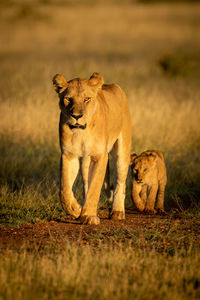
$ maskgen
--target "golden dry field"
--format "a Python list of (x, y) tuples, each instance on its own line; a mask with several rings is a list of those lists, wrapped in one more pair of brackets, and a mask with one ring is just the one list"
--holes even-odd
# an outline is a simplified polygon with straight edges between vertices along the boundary
[[(165, 204), (169, 216), (164, 219), (164, 234), (159, 227), (139, 229), (137, 233), (129, 230), (134, 229), (134, 224), (122, 223), (122, 229), (109, 229), (106, 233), (111, 239), (101, 247), (98, 241), (104, 238), (105, 231), (93, 232), (87, 243), (87, 249), (72, 244), (65, 238), (66, 247), (61, 250), (57, 245), (55, 237), (41, 255), (37, 244), (27, 246), (5, 243), (0, 238), (0, 299), (78, 299), (132, 299), (198, 299), (200, 295), (200, 275), (198, 266), (200, 262), (199, 242), (200, 232), (191, 226), (200, 224), (200, 78), (200, 3), (194, 1), (183, 3), (153, 3), (127, 0), (123, 1), (42, 1), (5, 1), (1, 0), (0, 5), (0, 68), (1, 72), (0, 89), (0, 232), (9, 227), (15, 228), (21, 224), (35, 224), (52, 220), (66, 220), (59, 201), (59, 154), (58, 127), (59, 115), (58, 100), (52, 85), (52, 76), (59, 72), (69, 79), (77, 77), (87, 78), (94, 72), (101, 72), (106, 83), (118, 83), (126, 92), (131, 110), (133, 137), (132, 150), (138, 153), (148, 149), (157, 149), (163, 152), (166, 160), (168, 176)], [(131, 184), (129, 175), (127, 182), (126, 208), (133, 208), (130, 194)], [(183, 237), (177, 230), (176, 222), (171, 220), (176, 216), (181, 224), (185, 224)], [(76, 183), (77, 197), (81, 201), (82, 189), (79, 177)], [(99, 208), (107, 208), (105, 196), (102, 192)], [(104, 289), (105, 280), (111, 281), (109, 286)], [(160, 242), (162, 246), (156, 247), (156, 241)], [(172, 221), (172, 228), (166, 229)], [(169, 251), (172, 241), (173, 251)], [(67, 277), (71, 269), (75, 271)], [(89, 243), (95, 238), (95, 243)], [(135, 242), (126, 244), (130, 240)]]

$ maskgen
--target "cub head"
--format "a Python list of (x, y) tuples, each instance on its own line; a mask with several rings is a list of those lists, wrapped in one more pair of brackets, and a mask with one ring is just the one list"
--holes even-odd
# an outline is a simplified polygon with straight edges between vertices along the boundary
[(90, 122), (91, 119), (96, 109), (97, 105), (97, 101), (96, 97), (104, 82), (103, 78), (99, 73), (94, 73), (88, 80), (78, 79), (80, 78), (73, 79), (69, 81), (66, 80), (63, 75), (57, 74), (53, 77), (53, 84), (58, 95), (60, 100), (59, 105), (65, 121), (68, 125), (71, 130), (76, 129), (80, 129), (84, 130)]
[(150, 173), (155, 166), (156, 164), (156, 160), (157, 156), (156, 156), (155, 152), (151, 151), (146, 151), (137, 156), (136, 153), (131, 153), (131, 163), (130, 161), (133, 176), (137, 182), (138, 183), (145, 183), (146, 180), (150, 174)]

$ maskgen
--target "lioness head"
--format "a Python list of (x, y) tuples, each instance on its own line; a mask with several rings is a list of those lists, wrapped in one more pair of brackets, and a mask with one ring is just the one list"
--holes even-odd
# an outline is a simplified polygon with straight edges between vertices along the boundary
[(57, 74), (53, 78), (53, 84), (57, 93), (58, 93), (60, 101), (59, 105), (62, 113), (68, 125), (71, 130), (76, 129), (85, 129), (90, 121), (96, 109), (97, 103), (96, 97), (99, 90), (102, 86), (104, 82), (103, 78), (99, 73), (95, 73), (87, 80), (83, 80), (78, 78), (68, 81), (67, 82), (63, 75)]
[(157, 157), (155, 153), (150, 151), (148, 151), (141, 153), (138, 157), (135, 153), (131, 153), (131, 166), (133, 174), (134, 177), (138, 184), (139, 183), (144, 183), (150, 172), (151, 172), (155, 165), (156, 164), (155, 161)]

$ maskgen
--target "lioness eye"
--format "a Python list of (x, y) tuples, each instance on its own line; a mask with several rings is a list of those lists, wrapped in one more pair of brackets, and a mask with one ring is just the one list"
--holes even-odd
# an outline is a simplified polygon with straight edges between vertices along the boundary
[(135, 175), (138, 171), (138, 169), (133, 169), (133, 173), (134, 171)]
[(146, 173), (148, 169), (149, 168), (145, 168), (143, 172)]
[(84, 100), (85, 103), (89, 102), (91, 99), (90, 97), (85, 97)]

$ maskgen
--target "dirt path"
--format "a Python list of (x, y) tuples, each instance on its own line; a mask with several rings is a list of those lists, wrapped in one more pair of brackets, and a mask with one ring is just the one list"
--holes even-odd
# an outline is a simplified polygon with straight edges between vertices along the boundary
[(132, 210), (128, 210), (126, 213), (126, 220), (122, 221), (113, 221), (108, 219), (107, 211), (100, 211), (101, 224), (99, 226), (81, 225), (77, 220), (72, 220), (68, 217), (64, 220), (55, 220), (42, 222), (33, 224), (28, 223), (17, 227), (10, 228), (6, 227), (0, 228), (0, 249), (19, 249), (23, 246), (40, 250), (45, 249), (55, 250), (64, 247), (68, 241), (77, 243), (81, 246), (87, 246), (91, 245), (97, 247), (106, 243), (112, 243), (116, 244), (141, 240), (148, 241), (162, 245), (167, 243), (177, 245), (192, 242), (196, 244), (200, 244), (200, 222), (196, 220), (189, 220), (166, 216), (140, 214)]

